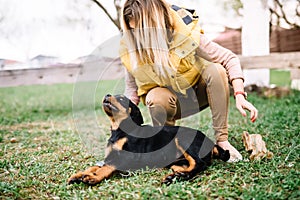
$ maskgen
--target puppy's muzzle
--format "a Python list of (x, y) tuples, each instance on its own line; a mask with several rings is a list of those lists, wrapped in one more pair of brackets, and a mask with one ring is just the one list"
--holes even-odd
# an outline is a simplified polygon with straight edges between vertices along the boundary
[(112, 100), (113, 96), (109, 94), (107, 94), (104, 98), (102, 104), (104, 110), (108, 116), (112, 116), (113, 114), (113, 112), (117, 112), (120, 110), (117, 107), (112, 104)]

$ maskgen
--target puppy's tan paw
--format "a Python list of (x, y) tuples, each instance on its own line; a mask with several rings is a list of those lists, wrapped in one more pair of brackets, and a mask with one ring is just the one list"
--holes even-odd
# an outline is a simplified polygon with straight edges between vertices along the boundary
[(97, 184), (102, 180), (100, 179), (96, 176), (92, 174), (85, 174), (84, 176), (83, 174), (82, 182), (83, 182), (89, 185), (95, 185)]
[(82, 182), (82, 178), (83, 176), (82, 172), (78, 172), (80, 173), (77, 173), (73, 175), (68, 179), (67, 183), (70, 184), (78, 183)]

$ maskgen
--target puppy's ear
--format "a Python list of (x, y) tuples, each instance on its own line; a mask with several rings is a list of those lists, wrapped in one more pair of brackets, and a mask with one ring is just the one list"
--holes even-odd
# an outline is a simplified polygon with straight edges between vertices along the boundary
[(130, 112), (130, 116), (134, 122), (138, 125), (140, 125), (144, 123), (142, 115), (139, 108), (138, 107), (138, 106), (134, 104), (134, 103), (130, 101), (129, 103), (129, 107), (131, 111)]

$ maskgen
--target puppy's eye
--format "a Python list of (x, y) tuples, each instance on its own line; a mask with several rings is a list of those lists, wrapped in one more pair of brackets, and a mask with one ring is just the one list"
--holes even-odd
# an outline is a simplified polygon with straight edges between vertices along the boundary
[(119, 100), (122, 101), (125, 99), (121, 97)]

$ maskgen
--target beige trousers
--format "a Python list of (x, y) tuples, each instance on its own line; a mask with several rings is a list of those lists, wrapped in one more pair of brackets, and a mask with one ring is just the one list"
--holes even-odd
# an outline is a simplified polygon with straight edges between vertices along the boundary
[(229, 95), (229, 89), (227, 73), (223, 66), (219, 64), (211, 63), (203, 69), (201, 76), (197, 84), (187, 90), (187, 95), (183, 95), (175, 92), (172, 89), (164, 87), (157, 87), (150, 90), (146, 96), (145, 101), (150, 113), (152, 120), (154, 126), (169, 125), (175, 125), (176, 120), (199, 112), (208, 107), (210, 107), (212, 115), (212, 123), (216, 139), (219, 142), (228, 140), (228, 117)]

